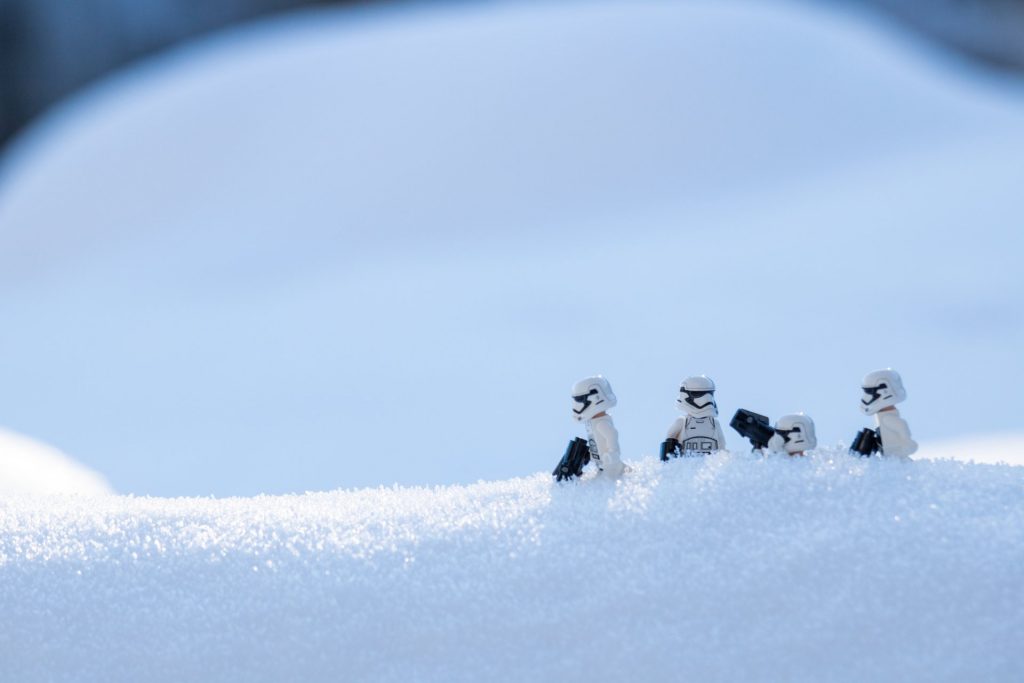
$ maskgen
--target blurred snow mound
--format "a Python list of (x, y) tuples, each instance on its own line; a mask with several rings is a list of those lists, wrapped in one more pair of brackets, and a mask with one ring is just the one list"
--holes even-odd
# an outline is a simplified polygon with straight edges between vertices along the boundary
[(837, 449), (794, 460), (725, 453), (701, 460), (633, 462), (633, 470), (619, 483), (593, 479), (557, 486), (545, 474), (499, 482), (435, 488), (385, 488), (244, 499), (162, 499), (123, 497), (46, 501), (23, 499), (0, 502), (0, 679), (5, 680), (579, 680), (1018, 680), (1024, 664), (1018, 636), (1024, 629), (1024, 468), (944, 461), (900, 462), (851, 458)]
[[(855, 13), (798, 2), (612, 2), (445, 3), (435, 9), (313, 12), (231, 33), (128, 72), (70, 103), (30, 135), (0, 189), (0, 321), (15, 334), (0, 335), (0, 357), (19, 359), (5, 368), (0, 416), (59, 442), (125, 490), (166, 495), (280, 493), (391, 482), (436, 484), (503, 479), (551, 466), (549, 453), (523, 444), (561, 444), (567, 427), (564, 396), (570, 382), (598, 371), (610, 378), (624, 407), (614, 415), (625, 453), (641, 454), (667, 426), (677, 379), (697, 370), (715, 377), (723, 416), (745, 406), (773, 416), (807, 408), (824, 443), (854, 435), (858, 380), (871, 368), (896, 366), (912, 392), (905, 416), (918, 439), (1016, 428), (1024, 374), (1024, 283), (1020, 169), (1024, 151), (1024, 101), (1016, 88), (950, 71)], [(836, 330), (821, 344), (799, 343), (779, 332), (755, 335), (734, 302), (753, 300), (782, 307), (798, 300), (801, 330)], [(430, 387), (431, 409), (403, 414), (403, 433), (417, 435), (418, 452), (379, 457), (382, 435), (394, 433), (395, 387)], [(684, 253), (714, 262), (714, 296), (691, 311), (679, 301), (687, 286), (674, 262)], [(967, 422), (949, 418), (950, 376), (977, 376), (987, 409)], [(482, 378), (519, 411), (519, 439), (495, 439), (494, 403), (480, 399)], [(899, 295), (866, 301), (865, 262), (884, 252), (886, 287)], [(580, 344), (580, 334), (611, 311), (594, 344)], [(800, 367), (799, 379), (780, 392), (779, 368)], [(847, 334), (854, 315), (860, 330), (893, 330), (885, 335)], [(593, 277), (613, 282), (596, 301)], [(492, 444), (487, 459), (469, 444)]]
[(73, 461), (58, 450), (26, 437), (0, 429), (0, 495), (25, 494), (78, 494), (97, 495), (110, 493), (111, 489), (105, 480), (98, 474)]

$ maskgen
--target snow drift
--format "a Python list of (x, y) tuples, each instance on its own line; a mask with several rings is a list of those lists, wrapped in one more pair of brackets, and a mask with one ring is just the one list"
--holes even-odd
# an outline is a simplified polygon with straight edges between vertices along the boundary
[(23, 494), (65, 494), (76, 493), (93, 495), (111, 492), (108, 484), (100, 475), (77, 463), (56, 449), (24, 436), (0, 428), (0, 495)]
[(247, 499), (159, 499), (110, 496), (75, 500), (7, 499), (0, 506), (0, 680), (446, 680), (1020, 680), (1024, 664), (1019, 638), (1024, 629), (1024, 467), (941, 461), (908, 463), (853, 459), (836, 450), (798, 460), (730, 454), (663, 465), (652, 459), (632, 463), (633, 471), (618, 484), (595, 479), (560, 487), (543, 474), (506, 481), (437, 488), (384, 488)]

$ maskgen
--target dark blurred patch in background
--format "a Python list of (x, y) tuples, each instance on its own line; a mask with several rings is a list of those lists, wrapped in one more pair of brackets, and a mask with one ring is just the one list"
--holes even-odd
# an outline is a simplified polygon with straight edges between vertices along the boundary
[[(114, 69), (192, 37), (277, 12), (313, 5), (355, 4), (344, 0), (0, 0), (0, 147), (20, 129), (57, 101)], [(1024, 0), (846, 0), (851, 4), (867, 4), (940, 44), (989, 66), (1024, 74)]]
[(1024, 73), (1024, 0), (847, 0), (852, 4), (862, 4), (871, 6), (890, 15), (912, 30), (918, 31), (941, 44), (987, 65), (1017, 73)]
[(310, 5), (349, 4), (353, 2), (321, 0), (0, 0), (0, 145), (49, 106), (114, 69), (193, 37), (277, 12)]

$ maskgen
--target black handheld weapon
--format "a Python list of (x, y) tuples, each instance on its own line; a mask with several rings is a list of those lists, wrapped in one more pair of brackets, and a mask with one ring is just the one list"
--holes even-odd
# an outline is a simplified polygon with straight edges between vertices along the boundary
[(581, 476), (583, 467), (589, 463), (591, 458), (589, 446), (587, 440), (577, 437), (570, 441), (560, 461), (552, 473), (557, 482)]
[(730, 422), (730, 426), (742, 436), (750, 441), (755, 450), (766, 448), (771, 437), (775, 434), (775, 430), (771, 427), (769, 417), (744, 409), (739, 409)]
[(681, 445), (677, 439), (673, 438), (668, 438), (660, 445), (660, 459), (665, 462), (669, 461), (670, 457), (679, 457)]
[(875, 430), (864, 428), (855, 436), (849, 450), (851, 454), (856, 454), (862, 457), (869, 457), (874, 454), (881, 451), (882, 444), (879, 430)]

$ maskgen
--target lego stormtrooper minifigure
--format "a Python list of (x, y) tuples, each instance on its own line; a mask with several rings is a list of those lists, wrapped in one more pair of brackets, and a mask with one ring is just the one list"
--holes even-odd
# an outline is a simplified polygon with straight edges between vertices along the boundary
[(816, 438), (813, 420), (808, 416), (802, 413), (781, 416), (776, 422), (774, 429), (774, 435), (768, 440), (768, 448), (773, 451), (787, 453), (791, 456), (803, 456), (806, 451), (813, 450), (816, 446)]
[(607, 379), (598, 375), (578, 381), (572, 388), (572, 413), (575, 420), (583, 422), (587, 433), (587, 440), (577, 439), (571, 441), (565, 454), (553, 473), (557, 480), (579, 477), (586, 462), (594, 462), (603, 475), (614, 478), (622, 475), (626, 468), (621, 459), (617, 430), (606, 411), (616, 405), (617, 399)]
[(675, 420), (668, 431), (666, 440), (662, 443), (660, 455), (663, 461), (668, 461), (670, 457), (689, 456), (701, 456), (720, 450), (724, 450), (726, 446), (724, 436), (717, 417), (718, 413), (714, 397), (715, 383), (709, 378), (703, 375), (685, 378), (681, 385), (677, 400), (677, 408), (686, 415)]
[(865, 376), (862, 385), (861, 411), (866, 415), (874, 415), (878, 427), (874, 430), (864, 429), (856, 438), (852, 450), (862, 455), (870, 455), (879, 450), (883, 456), (906, 458), (917, 451), (917, 443), (913, 441), (907, 422), (901, 418), (895, 405), (906, 399), (906, 392), (899, 374), (891, 369), (873, 371)]

